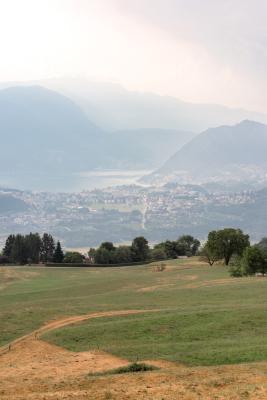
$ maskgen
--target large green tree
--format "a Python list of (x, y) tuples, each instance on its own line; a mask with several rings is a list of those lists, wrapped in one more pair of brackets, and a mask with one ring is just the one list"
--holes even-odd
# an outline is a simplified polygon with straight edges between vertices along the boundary
[(42, 242), (40, 237), (38, 233), (29, 233), (31, 234), (25, 236), (25, 244), (27, 249), (27, 253), (28, 263), (35, 263), (35, 264), (39, 263), (40, 259), (41, 244)]
[(11, 260), (11, 258), (12, 248), (15, 241), (15, 235), (9, 235), (6, 240), (5, 245), (3, 250), (3, 254), (10, 262)]
[(220, 258), (216, 252), (215, 250), (210, 248), (207, 243), (201, 248), (201, 249), (199, 253), (200, 258), (200, 262), (201, 261), (208, 263), (211, 267), (216, 261), (218, 261)]
[(27, 263), (28, 261), (28, 251), (26, 242), (25, 237), (19, 234), (15, 236), (15, 239), (12, 247), (11, 256), (10, 255), (11, 262), (17, 263), (22, 265)]
[(64, 263), (71, 263), (82, 264), (84, 260), (84, 258), (82, 254), (78, 252), (66, 252), (64, 259)]
[(64, 258), (64, 254), (61, 247), (61, 244), (58, 240), (54, 253), (53, 258), (53, 262), (58, 263), (62, 263)]
[(179, 255), (184, 256), (184, 255), (191, 256), (195, 256), (200, 246), (200, 241), (192, 236), (190, 235), (184, 235), (179, 237), (176, 243), (176, 252), (179, 257)]
[(266, 270), (266, 260), (264, 256), (264, 254), (262, 250), (256, 246), (252, 246), (245, 249), (241, 261), (241, 265), (244, 272), (248, 275), (254, 274), (257, 272), (261, 272), (259, 273), (265, 274)]
[(207, 246), (214, 255), (219, 259), (223, 259), (226, 265), (228, 265), (231, 258), (234, 254), (241, 255), (246, 247), (250, 246), (249, 236), (245, 234), (239, 229), (229, 228), (224, 229), (210, 232), (208, 236)]
[(44, 233), (42, 237), (41, 246), (41, 261), (45, 262), (44, 263), (53, 261), (55, 246), (54, 240), (51, 234)]
[(131, 248), (128, 246), (120, 246), (116, 249), (115, 254), (115, 263), (120, 264), (127, 263), (131, 263), (132, 261), (132, 257)]
[(148, 259), (149, 257), (149, 250), (148, 241), (142, 236), (140, 237), (136, 237), (133, 241), (131, 247), (131, 249), (133, 261), (137, 262), (140, 261), (144, 261)]

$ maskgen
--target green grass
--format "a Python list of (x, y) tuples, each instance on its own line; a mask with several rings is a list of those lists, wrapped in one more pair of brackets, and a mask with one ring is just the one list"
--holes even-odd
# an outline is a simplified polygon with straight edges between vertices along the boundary
[[(266, 306), (267, 278), (230, 278), (227, 269), (222, 266), (197, 265), (193, 260), (171, 261), (169, 268), (162, 272), (155, 272), (150, 265), (138, 267), (77, 269), (73, 268), (51, 269), (34, 267), (30, 268), (0, 268), (0, 345), (35, 329), (50, 319), (98, 311), (132, 309), (159, 309), (159, 312), (117, 317), (95, 319), (47, 333), (44, 339), (71, 350), (80, 351), (98, 348), (133, 361), (139, 360), (162, 359), (194, 365), (214, 365), (263, 360), (267, 360), (267, 310)], [(31, 275), (34, 270), (37, 274)]]

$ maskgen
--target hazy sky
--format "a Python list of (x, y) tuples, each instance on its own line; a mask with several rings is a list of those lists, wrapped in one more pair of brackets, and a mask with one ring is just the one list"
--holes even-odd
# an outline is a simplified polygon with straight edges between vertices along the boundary
[(232, 106), (240, 106), (266, 112), (267, 106), (267, 0), (0, 0), (0, 81), (42, 79), (40, 78), (67, 76), (118, 82), (131, 89), (172, 95), (188, 101), (220, 103)]

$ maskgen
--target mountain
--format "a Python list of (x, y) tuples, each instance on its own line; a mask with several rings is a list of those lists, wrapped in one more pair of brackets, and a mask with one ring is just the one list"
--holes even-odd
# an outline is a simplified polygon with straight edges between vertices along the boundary
[(23, 212), (28, 211), (30, 207), (24, 201), (13, 196), (9, 194), (1, 193), (0, 194), (0, 214), (11, 213)]
[[(198, 133), (211, 127), (223, 125), (230, 125), (235, 124), (245, 119), (256, 120), (267, 123), (267, 116), (258, 113), (240, 109), (234, 109), (218, 105), (210, 104), (196, 104), (182, 101), (173, 97), (127, 90), (119, 84), (104, 82), (94, 82), (83, 79), (75, 79), (63, 78), (39, 81), (34, 83), (59, 92), (75, 101), (84, 111), (90, 120), (97, 124), (101, 128), (108, 131), (150, 129), (157, 129), (187, 131)], [(14, 86), (14, 83), (3, 83), (0, 87)], [(26, 83), (15, 83), (22, 85)]]
[(37, 171), (46, 173), (73, 172), (95, 166), (99, 156), (95, 154), (95, 148), (103, 143), (104, 137), (100, 129), (91, 123), (79, 107), (72, 101), (60, 94), (40, 87), (14, 87), (0, 91), (0, 116), (1, 138), (1, 157), (0, 161), (1, 173), (6, 170), (10, 172), (24, 171), (26, 173)]
[(118, 161), (117, 167), (125, 167), (139, 169), (153, 169), (157, 168), (173, 154), (174, 150), (182, 147), (186, 143), (190, 141), (195, 135), (194, 133), (174, 130), (162, 129), (138, 129), (134, 130), (123, 130), (110, 133), (107, 140), (110, 142), (110, 149), (113, 159)]
[(154, 179), (157, 177), (180, 177), (185, 176), (204, 181), (211, 178), (220, 180), (223, 179), (228, 180), (241, 178), (243, 179), (266, 178), (267, 166), (267, 125), (252, 121), (246, 120), (234, 126), (224, 126), (207, 130), (193, 138), (190, 142), (186, 144), (179, 150), (159, 169), (148, 179)]
[(90, 121), (84, 111), (72, 100), (54, 91), (38, 86), (19, 86), (0, 90), (0, 125), (1, 147), (0, 170), (0, 185), (25, 189), (52, 190), (75, 190), (76, 183), (80, 179), (81, 173), (98, 169), (150, 169), (157, 168), (173, 154), (173, 148), (179, 148), (194, 136), (192, 133), (168, 130), (146, 129), (133, 131), (126, 130), (112, 133), (103, 131)]

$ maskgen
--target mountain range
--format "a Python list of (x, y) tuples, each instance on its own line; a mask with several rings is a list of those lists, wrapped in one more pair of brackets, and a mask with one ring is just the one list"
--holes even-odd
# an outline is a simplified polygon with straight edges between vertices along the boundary
[(1, 137), (0, 184), (16, 187), (34, 189), (41, 186), (40, 181), (44, 182), (44, 188), (49, 189), (50, 184), (54, 191), (59, 180), (66, 182), (76, 178), (78, 173), (102, 169), (153, 169), (158, 167), (173, 154), (174, 149), (179, 148), (195, 135), (190, 132), (180, 132), (176, 130), (150, 129), (128, 130), (113, 132), (106, 132), (89, 120), (85, 112), (74, 101), (59, 93), (39, 86), (19, 86), (0, 90), (0, 133)]
[[(241, 177), (246, 171), (252, 172), (265, 171), (266, 135), (266, 125), (247, 120), (240, 122), (242, 116), (252, 115), (264, 120), (264, 116), (241, 110), (234, 110), (219, 106), (197, 105), (182, 102), (176, 99), (152, 94), (131, 92), (117, 85), (92, 83), (78, 80), (50, 80), (43, 83), (48, 87), (20, 84), (16, 86), (0, 85), (0, 130), (2, 155), (0, 161), (0, 184), (14, 187), (34, 189), (42, 187), (55, 190), (61, 181), (61, 190), (65, 181), (70, 189), (79, 175), (89, 171), (118, 169), (119, 170), (155, 170), (156, 172), (143, 180), (151, 183), (166, 177), (184, 174), (199, 179), (232, 173), (233, 167)], [(212, 126), (216, 121), (225, 124), (222, 126), (208, 129), (197, 135), (194, 130), (203, 126)], [(225, 125), (229, 121), (234, 121), (235, 125)], [(192, 128), (191, 131), (183, 128)]]
[(201, 104), (186, 102), (174, 97), (130, 90), (125, 88), (119, 84), (108, 82), (99, 82), (75, 78), (60, 78), (28, 82), (20, 82), (0, 83), (0, 88), (23, 85), (23, 86), (38, 85), (60, 93), (76, 102), (83, 110), (89, 119), (102, 129), (106, 131), (150, 129), (155, 129), (186, 131), (198, 133), (209, 128), (224, 125), (233, 125), (245, 119), (254, 120), (267, 123), (267, 116), (257, 112), (214, 104)]
[(192, 179), (204, 182), (211, 179), (219, 181), (223, 179), (225, 180), (242, 179), (266, 179), (267, 173), (267, 125), (252, 121), (246, 120), (233, 126), (223, 126), (206, 130), (192, 139), (180, 149), (154, 173), (147, 180), (155, 180), (169, 177), (170, 180), (181, 179), (185, 176), (188, 180)]

